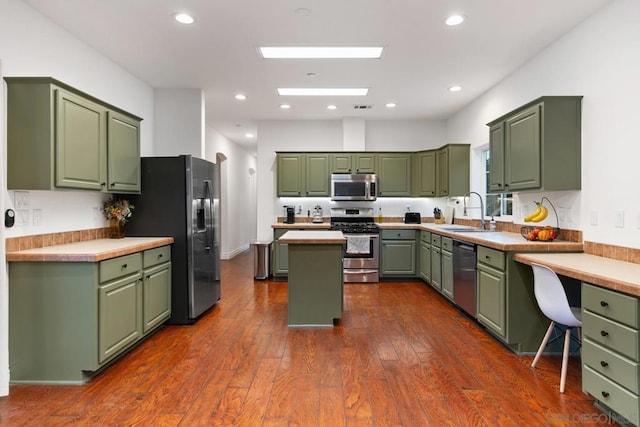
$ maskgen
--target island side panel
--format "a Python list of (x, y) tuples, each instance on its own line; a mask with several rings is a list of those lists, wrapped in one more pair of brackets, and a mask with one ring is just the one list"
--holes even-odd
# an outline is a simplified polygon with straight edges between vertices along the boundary
[(288, 311), (288, 326), (333, 326), (333, 319), (342, 317), (343, 303), (343, 283), (342, 262), (343, 246), (339, 244), (289, 244)]

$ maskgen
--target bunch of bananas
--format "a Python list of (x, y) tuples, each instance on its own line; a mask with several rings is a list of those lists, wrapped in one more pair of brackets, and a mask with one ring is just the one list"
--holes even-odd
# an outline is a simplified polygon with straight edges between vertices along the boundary
[(536, 204), (536, 210), (532, 213), (525, 217), (524, 220), (526, 222), (539, 222), (543, 220), (547, 217), (548, 213), (548, 209), (544, 206), (543, 207), (542, 201), (540, 202), (535, 202)]

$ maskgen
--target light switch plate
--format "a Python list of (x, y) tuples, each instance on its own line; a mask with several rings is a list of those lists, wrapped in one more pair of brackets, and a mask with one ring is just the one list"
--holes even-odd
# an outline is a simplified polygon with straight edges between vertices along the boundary
[(624, 226), (624, 211), (622, 210), (619, 210), (615, 211), (615, 227), (618, 228), (623, 228)]

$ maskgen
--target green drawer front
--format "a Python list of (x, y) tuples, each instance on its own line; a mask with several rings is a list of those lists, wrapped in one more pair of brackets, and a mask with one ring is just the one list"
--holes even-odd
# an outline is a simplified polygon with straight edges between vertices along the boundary
[(431, 232), (421, 231), (421, 241), (426, 243), (430, 243), (431, 241)]
[(105, 282), (120, 277), (135, 273), (142, 269), (142, 258), (141, 253), (132, 254), (107, 260), (100, 262), (100, 283)]
[(416, 236), (416, 230), (382, 230), (381, 237), (384, 240), (415, 240)]
[(172, 260), (171, 259), (171, 246), (164, 246), (157, 248), (151, 249), (144, 251), (143, 256), (143, 264), (144, 268), (146, 268)]
[(640, 410), (639, 401), (639, 397), (603, 376), (599, 374), (587, 366), (583, 366), (582, 377), (582, 382), (583, 391), (591, 395), (622, 416), (637, 426), (640, 420), (639, 414)]
[(638, 305), (638, 299), (634, 297), (583, 283), (582, 292), (582, 307), (590, 311), (637, 329), (639, 328)]
[(441, 244), (441, 248), (446, 251), (451, 252), (453, 251), (453, 240), (450, 238), (446, 237), (442, 237)]
[(431, 239), (431, 244), (439, 248), (441, 247), (441, 239), (442, 239), (441, 235), (433, 234), (432, 232)]
[(477, 246), (477, 261), (481, 263), (486, 264), (501, 270), (505, 270), (505, 255), (503, 252), (481, 246)]
[(583, 311), (582, 316), (583, 335), (604, 346), (630, 358), (637, 363), (638, 360), (639, 349), (638, 346), (638, 331), (595, 314), (588, 311)]
[(582, 355), (582, 362), (589, 367), (631, 391), (637, 394), (639, 390), (638, 381), (640, 373), (638, 364), (615, 353), (610, 350), (603, 347), (585, 337), (583, 340)]

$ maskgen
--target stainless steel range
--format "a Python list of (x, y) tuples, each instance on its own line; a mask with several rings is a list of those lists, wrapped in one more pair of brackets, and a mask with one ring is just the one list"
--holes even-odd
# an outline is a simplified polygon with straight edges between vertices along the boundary
[(342, 231), (347, 240), (344, 251), (343, 269), (344, 273), (344, 282), (375, 283), (379, 281), (379, 227), (374, 222), (374, 213), (373, 208), (331, 208), (331, 229)]

